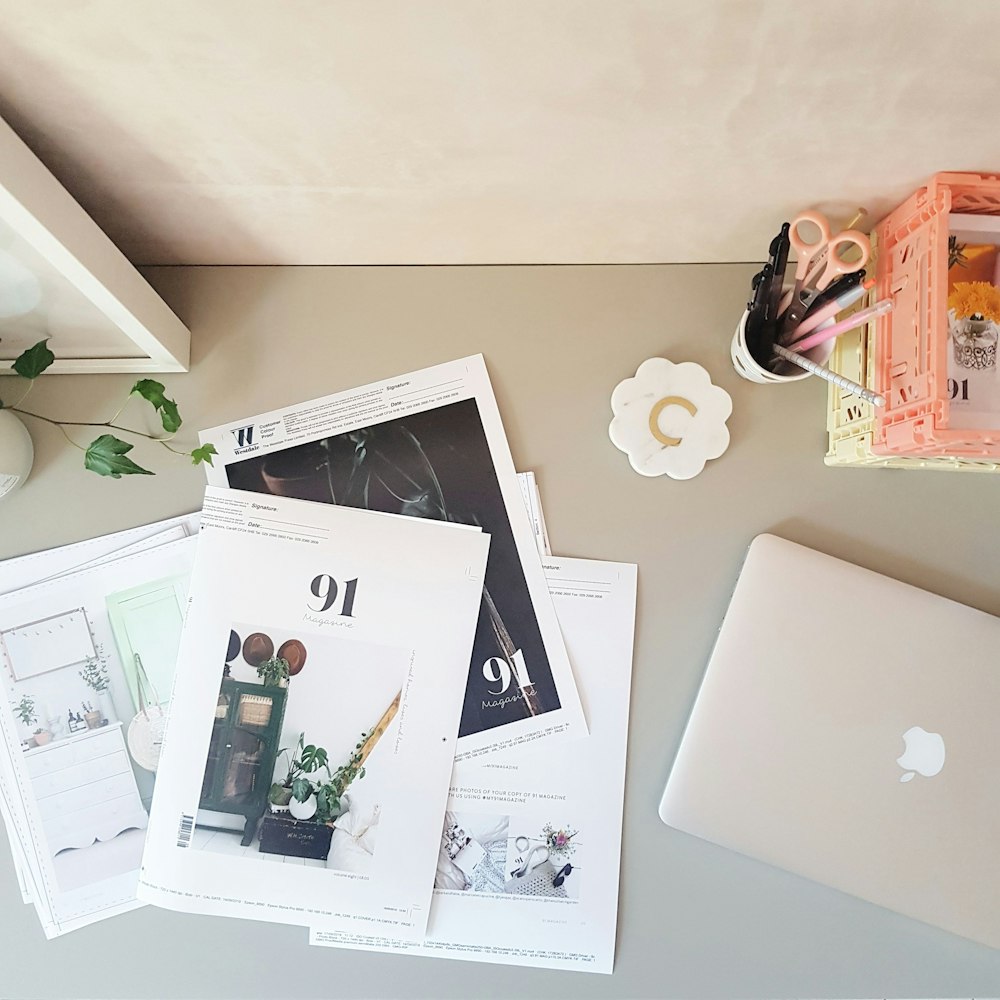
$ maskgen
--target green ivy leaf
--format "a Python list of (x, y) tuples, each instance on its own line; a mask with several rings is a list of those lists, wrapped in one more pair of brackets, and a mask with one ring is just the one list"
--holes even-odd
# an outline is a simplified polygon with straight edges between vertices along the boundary
[(292, 783), (292, 794), (295, 799), (300, 802), (306, 802), (313, 792), (312, 784), (307, 779), (301, 778), (297, 778)]
[(44, 372), (55, 360), (55, 355), (46, 347), (46, 340), (42, 340), (23, 352), (13, 363), (12, 368), (17, 374), (27, 379), (34, 379)]
[(165, 396), (165, 387), (160, 383), (151, 379), (141, 379), (134, 384), (130, 393), (140, 396), (149, 402), (159, 413), (164, 430), (168, 433), (175, 433), (180, 427), (182, 423), (176, 403)]
[(117, 480), (123, 475), (153, 475), (154, 473), (139, 466), (126, 456), (134, 446), (109, 434), (105, 434), (92, 441), (85, 452), (85, 468), (102, 476), (109, 476)]
[(193, 449), (190, 453), (192, 464), (197, 465), (206, 461), (209, 465), (214, 467), (213, 456), (218, 454), (214, 446), (209, 443)]

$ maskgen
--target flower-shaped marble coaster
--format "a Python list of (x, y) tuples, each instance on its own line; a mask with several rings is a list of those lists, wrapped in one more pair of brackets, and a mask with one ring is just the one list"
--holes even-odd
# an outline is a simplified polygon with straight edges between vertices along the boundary
[(640, 365), (635, 376), (621, 381), (612, 393), (611, 402), (614, 417), (609, 427), (610, 438), (616, 447), (627, 453), (633, 470), (645, 476), (667, 475), (675, 479), (690, 479), (699, 474), (708, 460), (717, 458), (725, 452), (730, 440), (726, 422), (732, 411), (732, 400), (727, 392), (712, 383), (706, 369), (689, 361), (677, 365), (663, 358), (650, 358)]

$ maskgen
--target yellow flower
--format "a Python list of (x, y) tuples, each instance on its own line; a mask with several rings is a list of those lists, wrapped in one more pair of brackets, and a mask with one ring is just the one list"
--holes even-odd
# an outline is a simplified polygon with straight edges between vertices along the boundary
[(948, 299), (948, 306), (955, 311), (956, 318), (965, 318), (977, 316), (1000, 323), (1000, 289), (985, 280), (974, 282), (956, 282)]

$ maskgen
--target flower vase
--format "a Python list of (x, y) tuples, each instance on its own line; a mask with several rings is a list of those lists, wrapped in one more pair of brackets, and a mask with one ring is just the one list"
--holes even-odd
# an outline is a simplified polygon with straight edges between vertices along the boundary
[(9, 494), (21, 486), (28, 476), (33, 463), (33, 447), (31, 439), (25, 426), (14, 413), (6, 409), (0, 409), (0, 499)]
[(992, 320), (967, 318), (955, 322), (953, 328), (953, 340), (954, 360), (961, 368), (984, 371), (990, 369), (995, 370), (998, 340), (998, 327)]
[(117, 722), (118, 720), (110, 690), (98, 691), (98, 706), (102, 715), (107, 721), (110, 724)]

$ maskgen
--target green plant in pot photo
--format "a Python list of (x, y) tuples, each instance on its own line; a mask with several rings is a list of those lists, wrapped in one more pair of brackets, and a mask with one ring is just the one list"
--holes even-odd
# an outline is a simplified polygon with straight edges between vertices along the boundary
[(24, 694), (21, 698), (14, 706), (14, 713), (24, 726), (28, 727), (37, 720), (37, 716), (36, 712), (34, 699), (28, 694)]
[(265, 686), (278, 687), (287, 686), (289, 675), (289, 663), (285, 658), (278, 656), (273, 656), (261, 662), (257, 667), (257, 673)]
[[(24, 694), (14, 706), (14, 713), (24, 726), (28, 728), (38, 721), (35, 700), (30, 694)], [(52, 733), (43, 727), (39, 727), (33, 730), (32, 737), (35, 745), (42, 746), (51, 741)]]
[(305, 775), (314, 774), (324, 768), (330, 774), (328, 764), (328, 753), (326, 749), (312, 744), (305, 744), (304, 733), (300, 733), (297, 744), (293, 752), (292, 748), (283, 748), (278, 754), (289, 754), (289, 763), (286, 775), (282, 781), (272, 783), (268, 796), (269, 801), (273, 806), (284, 807), (289, 806), (293, 797), (300, 803), (306, 803), (315, 791), (314, 783)]

